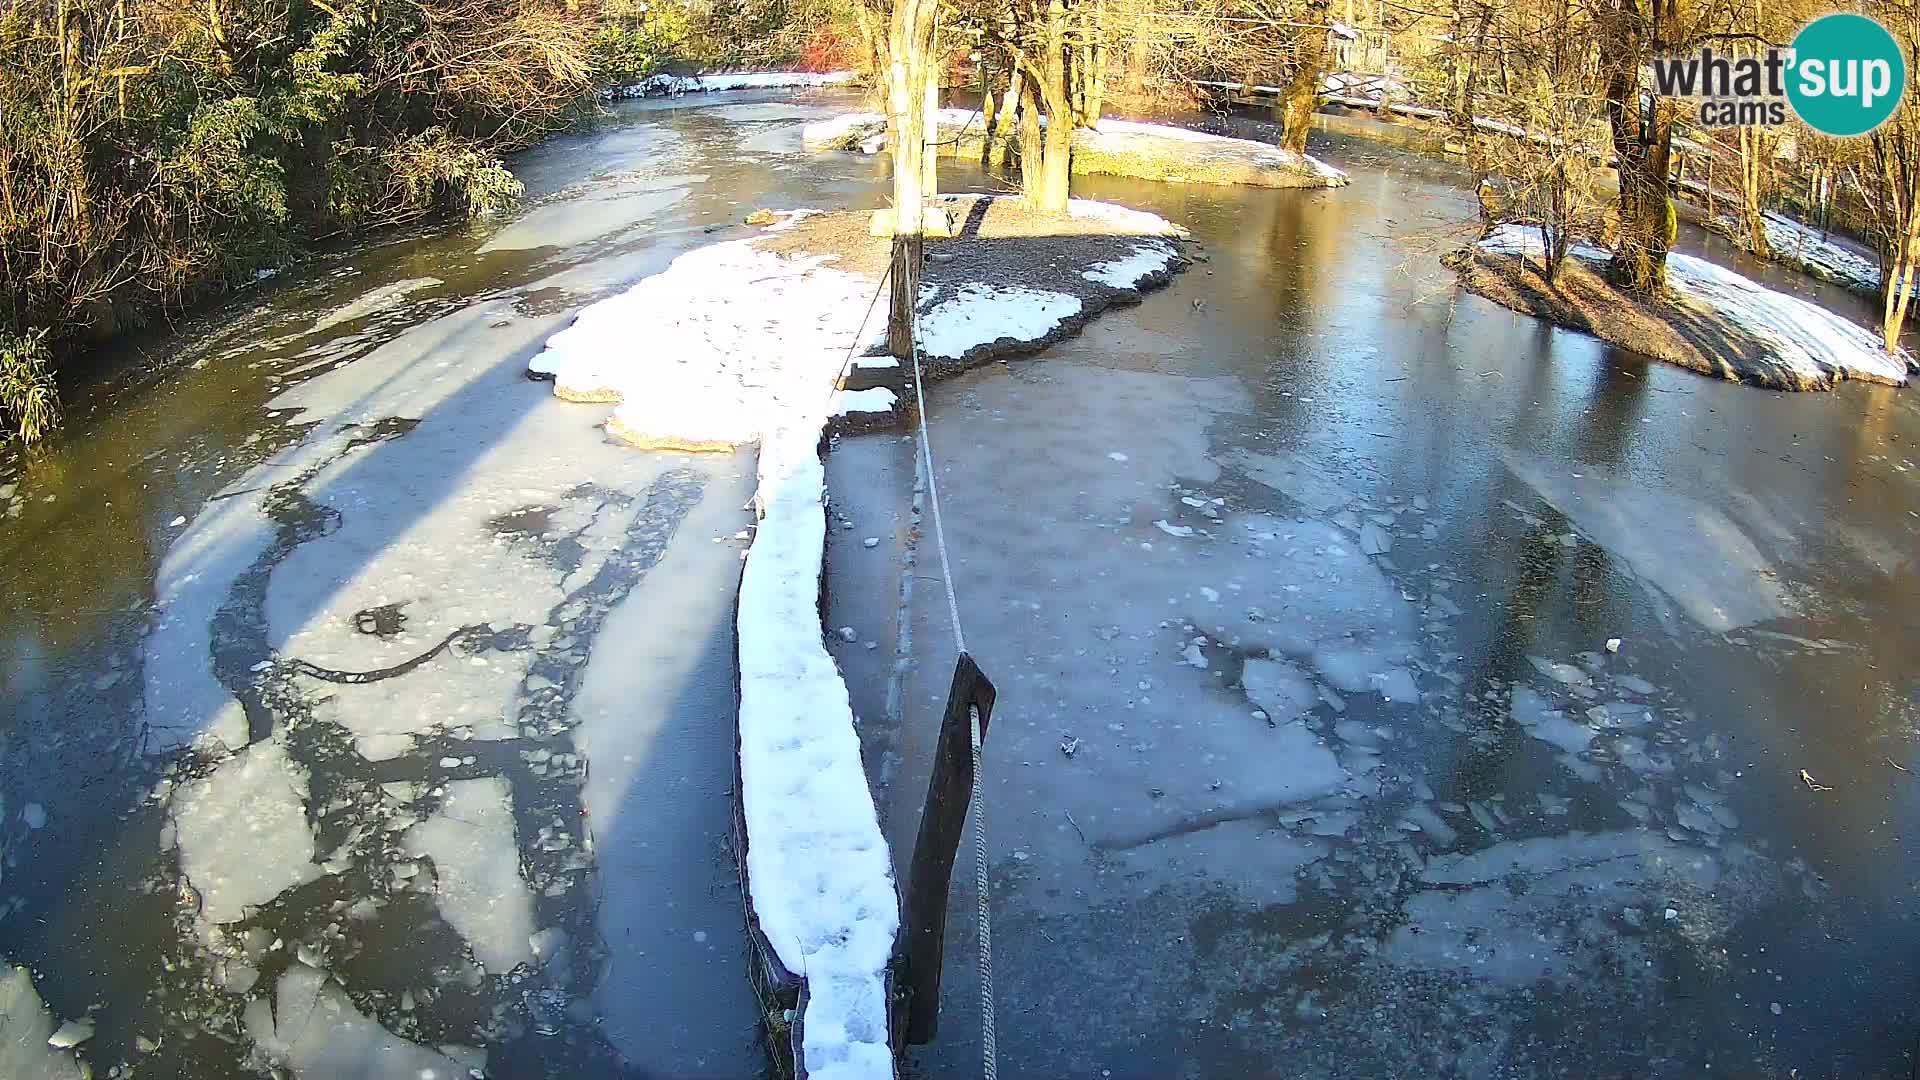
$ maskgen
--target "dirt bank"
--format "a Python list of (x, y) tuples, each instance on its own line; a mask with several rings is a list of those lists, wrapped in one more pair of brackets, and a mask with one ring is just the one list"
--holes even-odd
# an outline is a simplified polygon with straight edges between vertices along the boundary
[(1846, 378), (1905, 386), (1910, 360), (1881, 352), (1869, 332), (1807, 302), (1769, 290), (1728, 270), (1677, 253), (1669, 256), (1669, 289), (1659, 297), (1634, 294), (1615, 286), (1606, 274), (1606, 251), (1586, 245), (1574, 245), (1554, 282), (1547, 282), (1536, 232), (1506, 225), (1475, 245), (1454, 250), (1442, 259), (1470, 290), (1514, 310), (1577, 329), (1624, 348), (1721, 379), (1780, 390), (1829, 390)]
[[(981, 364), (1032, 354), (1074, 334), (1111, 305), (1133, 303), (1190, 265), (1183, 232), (1150, 215), (1137, 215), (1120, 208), (1077, 201), (1066, 219), (1034, 214), (1018, 198), (955, 194), (939, 200), (953, 224), (953, 238), (927, 239), (920, 300), (922, 363), (929, 379), (945, 378)], [(814, 214), (756, 240), (755, 247), (787, 257), (833, 252), (837, 268), (879, 280), (889, 263), (890, 241), (871, 235), (871, 217), (864, 210)], [(870, 430), (894, 424), (912, 399), (906, 370), (885, 357), (867, 357), (851, 372), (846, 388), (856, 391), (885, 386), (896, 393), (896, 408), (884, 412), (849, 411), (836, 418), (834, 431)]]

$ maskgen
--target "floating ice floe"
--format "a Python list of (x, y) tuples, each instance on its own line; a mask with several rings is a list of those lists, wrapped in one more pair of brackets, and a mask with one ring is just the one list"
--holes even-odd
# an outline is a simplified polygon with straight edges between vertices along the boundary
[(204, 778), (188, 786), (174, 799), (173, 812), (181, 869), (200, 896), (202, 917), (212, 924), (230, 923), (245, 917), (250, 908), (267, 903), (287, 889), (316, 879), (321, 871), (314, 861), (315, 836), (307, 815), (308, 779), (305, 770), (290, 760), (284, 745), (276, 739), (258, 743), (233, 756)]

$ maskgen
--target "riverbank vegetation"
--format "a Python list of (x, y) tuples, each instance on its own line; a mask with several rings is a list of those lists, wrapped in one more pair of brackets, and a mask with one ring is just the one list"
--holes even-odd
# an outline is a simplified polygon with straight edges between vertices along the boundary
[[(1303, 148), (1317, 108), (1364, 109), (1441, 128), (1479, 174), (1488, 224), (1518, 223), (1541, 229), (1551, 282), (1574, 241), (1599, 243), (1610, 253), (1606, 277), (1628, 293), (1655, 301), (1667, 292), (1667, 261), (1681, 216), (1694, 217), (1756, 253), (1881, 296), (1883, 349), (1897, 353), (1911, 303), (1913, 262), (1920, 252), (1920, 117), (1908, 93), (1890, 121), (1863, 139), (1829, 139), (1792, 120), (1773, 126), (1717, 126), (1697, 101), (1664, 95), (1651, 76), (1653, 59), (1712, 50), (1720, 57), (1759, 64), (1769, 48), (1788, 46), (1801, 26), (1828, 10), (1813, 0), (1452, 0), (1416, 5), (1390, 0), (1201, 0), (956, 0), (942, 5), (929, 38), (933, 64), (979, 95), (983, 158), (1019, 164), (1023, 192), (1037, 205), (1057, 211), (1065, 200), (1071, 128), (1098, 128), (1104, 103), (1131, 109), (1265, 103), (1271, 107), (1281, 148)], [(1864, 8), (1891, 30), (1911, 59), (1920, 33), (1914, 0), (1870, 0)], [(868, 0), (863, 24), (877, 70), (887, 69), (886, 19), (906, 8), (905, 0)], [(898, 130), (909, 102), (893, 87), (887, 106)], [(1791, 116), (1781, 100), (1755, 116)]]
[(0, 431), (31, 439), (52, 424), (51, 371), (89, 345), (269, 272), (320, 244), (429, 216), (479, 216), (504, 208), (521, 192), (502, 158), (593, 110), (595, 90), (640, 78), (668, 64), (752, 63), (833, 58), (831, 5), (754, 0), (564, 0), (16, 0), (0, 12), (0, 343)]
[[(538, 139), (576, 109), (591, 84), (589, 20), (562, 7), (526, 0), (56, 0), (15, 4), (0, 20), (0, 257), (7, 290), (0, 312), (0, 347), (9, 355), (61, 355), (203, 295), (243, 281), (330, 237), (443, 212), (479, 214), (507, 204), (519, 190), (499, 155)], [(6, 408), (23, 435), (30, 408), (10, 399)]]
[[(518, 195), (502, 156), (591, 111), (595, 94), (657, 73), (777, 67), (862, 69), (891, 120), (890, 147), (931, 185), (930, 155), (902, 153), (902, 142), (919, 144), (941, 87), (978, 93), (982, 157), (1018, 169), (1025, 195), (1053, 213), (1066, 205), (1076, 129), (1098, 128), (1104, 112), (1269, 103), (1283, 149), (1302, 148), (1318, 107), (1366, 108), (1442, 128), (1479, 174), (1490, 220), (1542, 229), (1550, 281), (1571, 242), (1593, 240), (1610, 250), (1609, 278), (1632, 293), (1659, 295), (1678, 217), (1688, 212), (1764, 256), (1785, 236), (1814, 238), (1786, 257), (1809, 269), (1879, 262), (1848, 280), (1884, 298), (1883, 345), (1896, 350), (1908, 314), (1920, 229), (1920, 116), (1909, 93), (1889, 124), (1862, 140), (1821, 139), (1803, 128), (1708, 128), (1648, 82), (1650, 59), (1711, 45), (1737, 57), (1785, 43), (1819, 8), (1809, 0), (1223, 0), (498, 0), (12, 0), (0, 23), (0, 270), (6, 281), (0, 344), (46, 369), (90, 343), (267, 272), (323, 242), (430, 215), (486, 215)], [(1920, 33), (1913, 0), (1870, 0), (1866, 7), (1912, 48)]]

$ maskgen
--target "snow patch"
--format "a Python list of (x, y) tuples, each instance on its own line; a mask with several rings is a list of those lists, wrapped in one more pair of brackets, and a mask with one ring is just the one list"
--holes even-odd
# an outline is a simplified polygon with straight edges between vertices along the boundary
[(1228, 137), (1169, 125), (1102, 119), (1097, 128), (1083, 130), (1076, 135), (1076, 141), (1084, 140), (1092, 151), (1119, 154), (1164, 152), (1153, 144), (1174, 141), (1187, 145), (1196, 161), (1236, 161), (1258, 167), (1310, 172), (1328, 186), (1338, 186), (1349, 181), (1345, 172), (1313, 157), (1265, 143)]
[[(554, 376), (556, 395), (577, 400), (620, 402), (613, 422), (626, 433), (692, 445), (738, 445), (752, 442), (795, 410), (823, 412), (847, 350), (877, 344), (883, 323), (860, 324), (874, 287), (868, 278), (827, 267), (833, 256), (806, 255), (790, 259), (755, 248), (749, 239), (700, 248), (676, 259), (665, 272), (642, 280), (623, 293), (587, 307), (530, 362), (529, 370)], [(741, 302), (741, 283), (751, 283), (753, 302)], [(649, 343), (644, 352), (633, 347), (639, 339)]]
[(844, 113), (827, 119), (808, 123), (803, 130), (803, 144), (810, 148), (821, 149), (839, 147), (867, 137), (875, 125), (885, 125), (885, 118), (882, 114), (867, 112)]
[(859, 413), (891, 413), (896, 406), (897, 396), (891, 388), (875, 387), (869, 389), (839, 392), (834, 415), (843, 416)]
[[(1311, 174), (1326, 186), (1340, 186), (1349, 180), (1344, 172), (1317, 159), (1262, 142), (1234, 138), (1171, 125), (1103, 119), (1097, 128), (1082, 128), (1073, 133), (1075, 146), (1093, 154), (1118, 156), (1135, 155), (1153, 158), (1182, 157), (1198, 162), (1245, 165), (1253, 169)], [(884, 149), (886, 118), (878, 113), (859, 111), (808, 124), (801, 135), (805, 146), (819, 150), (856, 148), (871, 155)], [(939, 110), (936, 119), (939, 138), (950, 144), (968, 135), (977, 138), (985, 133), (977, 110), (948, 108)], [(1041, 128), (1047, 127), (1047, 118), (1041, 117)]]
[[(1774, 258), (1800, 268), (1809, 275), (1867, 293), (1878, 293), (1884, 277), (1877, 261), (1840, 243), (1818, 230), (1774, 212), (1768, 211), (1762, 214), (1762, 221)], [(1743, 235), (1743, 228), (1735, 217), (1723, 216), (1712, 222), (1716, 228), (1738, 239)]]
[(1079, 220), (1103, 222), (1126, 232), (1145, 235), (1169, 237), (1184, 237), (1189, 234), (1186, 229), (1158, 215), (1113, 203), (1080, 199), (1070, 199), (1068, 206), (1069, 217)]
[(1082, 306), (1077, 296), (1018, 287), (1002, 287), (971, 283), (959, 287), (953, 296), (940, 302), (920, 317), (920, 352), (934, 358), (959, 359), (978, 346), (1006, 338), (1035, 342), (1054, 332), (1064, 321), (1079, 314)]
[(1085, 279), (1119, 289), (1133, 289), (1153, 275), (1165, 271), (1175, 257), (1172, 247), (1163, 243), (1148, 243), (1136, 246), (1131, 254), (1122, 258), (1098, 263), (1082, 273)]
[(755, 912), (781, 962), (810, 984), (802, 1053), (807, 1073), (816, 1076), (892, 1076), (883, 975), (899, 924), (893, 873), (865, 776), (846, 687), (824, 645), (817, 603), (825, 540), (825, 471), (818, 454), (818, 416), (772, 434), (762, 445), (759, 464), (761, 521), (748, 555), (739, 595), (740, 731), (743, 805), (749, 828), (748, 871)]
[[(1667, 255), (1668, 285), (1683, 298), (1706, 307), (1735, 326), (1770, 345), (1777, 360), (1811, 383), (1824, 383), (1836, 378), (1870, 378), (1904, 385), (1909, 361), (1883, 352), (1873, 334), (1838, 315), (1800, 299), (1767, 288), (1735, 272), (1695, 257), (1675, 252)], [(1481, 249), (1491, 253), (1538, 257), (1545, 249), (1537, 229), (1506, 223), (1478, 242)], [(1598, 265), (1611, 258), (1608, 252), (1590, 244), (1573, 244), (1569, 255)]]
[(639, 97), (654, 94), (680, 95), (686, 93), (821, 87), (850, 83), (856, 79), (856, 73), (851, 71), (820, 73), (781, 71), (744, 72), (681, 76), (662, 73), (623, 88), (618, 92), (621, 97)]

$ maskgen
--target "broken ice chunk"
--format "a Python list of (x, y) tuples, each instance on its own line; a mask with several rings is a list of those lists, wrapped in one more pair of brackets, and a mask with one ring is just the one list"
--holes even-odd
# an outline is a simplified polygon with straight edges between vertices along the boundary
[(1276, 724), (1283, 724), (1294, 719), (1311, 708), (1317, 699), (1313, 685), (1299, 669), (1287, 661), (1271, 659), (1250, 659), (1245, 662), (1241, 682), (1249, 700), (1267, 714), (1267, 719)]

